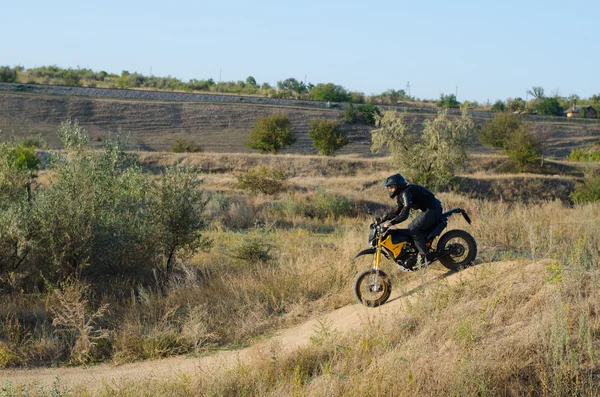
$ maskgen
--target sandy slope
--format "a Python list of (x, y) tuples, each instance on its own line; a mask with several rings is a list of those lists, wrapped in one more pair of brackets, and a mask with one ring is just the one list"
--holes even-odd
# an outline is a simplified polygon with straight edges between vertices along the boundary
[(422, 277), (404, 287), (404, 291), (398, 291), (398, 287), (386, 305), (378, 308), (368, 308), (358, 304), (349, 305), (291, 328), (282, 331), (270, 339), (241, 350), (233, 351), (221, 351), (212, 355), (199, 358), (178, 357), (127, 364), (116, 366), (109, 364), (88, 367), (62, 368), (42, 368), (27, 370), (0, 370), (0, 387), (7, 381), (17, 384), (35, 384), (49, 388), (58, 376), (61, 386), (69, 386), (72, 390), (82, 386), (90, 390), (96, 390), (104, 386), (117, 385), (125, 381), (166, 378), (200, 370), (204, 371), (221, 370), (241, 362), (249, 364), (268, 353), (275, 345), (279, 351), (289, 351), (310, 343), (310, 339), (321, 324), (326, 324), (331, 329), (343, 333), (350, 332), (375, 321), (383, 320), (387, 316), (395, 316), (402, 315), (404, 306), (410, 299), (416, 299), (419, 291), (435, 283), (441, 282), (453, 284), (465, 277), (469, 277), (484, 267), (499, 272), (509, 266), (514, 266), (515, 262), (498, 262), (491, 264), (479, 265), (459, 273), (446, 272), (440, 265), (435, 265), (425, 271)]

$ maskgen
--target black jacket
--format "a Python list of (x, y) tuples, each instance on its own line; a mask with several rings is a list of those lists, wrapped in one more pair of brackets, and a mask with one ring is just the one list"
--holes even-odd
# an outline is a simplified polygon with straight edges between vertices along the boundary
[(431, 191), (419, 185), (408, 184), (397, 196), (397, 209), (384, 217), (382, 221), (386, 221), (390, 220), (391, 225), (397, 224), (405, 221), (408, 217), (411, 209), (426, 211), (429, 209), (434, 209), (441, 208), (441, 204), (440, 202)]

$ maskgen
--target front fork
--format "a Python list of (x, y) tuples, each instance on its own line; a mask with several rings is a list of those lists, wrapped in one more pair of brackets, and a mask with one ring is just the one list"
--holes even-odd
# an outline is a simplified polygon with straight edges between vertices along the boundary
[(372, 289), (379, 290), (379, 282), (378, 284), (381, 258), (381, 237), (378, 238), (378, 243), (377, 243), (375, 255), (374, 254), (373, 268), (375, 271), (373, 272)]

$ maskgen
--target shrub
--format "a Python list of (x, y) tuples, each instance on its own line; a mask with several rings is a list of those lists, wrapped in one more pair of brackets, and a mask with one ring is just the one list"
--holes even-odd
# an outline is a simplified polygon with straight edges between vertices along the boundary
[(568, 160), (573, 161), (585, 162), (586, 161), (600, 161), (600, 151), (587, 151), (581, 148), (577, 148), (572, 150), (568, 157)]
[(268, 195), (274, 195), (286, 189), (286, 181), (288, 178), (287, 174), (283, 171), (278, 169), (272, 169), (263, 165), (252, 167), (252, 168), (245, 173), (237, 176), (238, 180), (237, 187), (243, 190), (247, 190), (253, 193), (260, 193)]
[(350, 97), (344, 87), (330, 83), (325, 84), (318, 84), (310, 90), (310, 96), (312, 100), (319, 101), (344, 102), (349, 101)]
[(269, 116), (261, 117), (256, 121), (250, 134), (247, 146), (262, 153), (275, 153), (282, 148), (293, 144), (296, 140), (293, 136), (290, 126), (291, 124), (289, 118), (282, 114), (274, 114)]
[(341, 123), (338, 121), (329, 120), (324, 118), (310, 120), (310, 129), (308, 134), (312, 141), (313, 146), (318, 149), (320, 154), (328, 156), (333, 155), (336, 151), (344, 146), (348, 143), (346, 132), (341, 127)]
[(573, 201), (581, 203), (599, 201), (600, 199), (600, 173), (588, 173), (584, 179), (583, 182), (576, 184), (574, 191), (572, 192), (570, 196)]
[(356, 209), (352, 199), (344, 196), (319, 191), (315, 194), (307, 197), (300, 197), (293, 195), (288, 196), (287, 200), (271, 204), (271, 210), (280, 217), (289, 218), (297, 216), (320, 219), (324, 219), (331, 218), (336, 219), (346, 216), (354, 216), (356, 213)]
[(492, 120), (486, 123), (482, 128), (477, 131), (477, 135), (480, 142), (485, 145), (494, 148), (498, 148), (502, 149), (506, 147), (506, 142), (512, 134), (522, 126), (522, 122), (519, 116), (509, 113), (495, 114)]
[(459, 108), (460, 104), (457, 100), (456, 96), (453, 94), (446, 95), (442, 94), (440, 94), (440, 98), (436, 103), (437, 107), (442, 108)]
[(202, 193), (197, 189), (201, 182), (191, 169), (178, 167), (168, 167), (162, 175), (160, 186), (155, 186), (151, 211), (152, 219), (165, 263), (165, 281), (169, 280), (171, 275), (176, 254), (182, 250), (194, 251), (200, 248), (206, 248), (210, 246), (211, 242), (200, 234), (205, 225), (204, 211), (208, 201), (204, 198)]
[(352, 103), (349, 103), (345, 106), (344, 111), (344, 121), (348, 123), (353, 123), (358, 119), (359, 115), (357, 110)]
[(183, 138), (177, 138), (173, 143), (171, 147), (171, 151), (175, 153), (187, 153), (202, 152), (205, 150), (194, 141)]
[(358, 106), (359, 117), (366, 123), (370, 125), (375, 125), (377, 116), (381, 116), (381, 111), (377, 106), (369, 102)]
[(108, 304), (101, 305), (96, 311), (92, 312), (89, 307), (89, 286), (75, 281), (69, 281), (61, 284), (60, 288), (55, 289), (47, 300), (47, 307), (53, 318), (52, 324), (63, 338), (71, 343), (71, 359), (78, 364), (87, 363), (98, 355), (96, 348), (100, 340), (108, 338), (108, 331), (96, 326), (96, 321), (102, 318), (108, 308)]
[(64, 84), (68, 86), (80, 86), (81, 84), (81, 77), (78, 71), (72, 69), (68, 69), (63, 72), (62, 79)]
[(505, 143), (506, 152), (510, 158), (516, 162), (521, 170), (522, 172), (528, 164), (532, 164), (540, 159), (542, 151), (541, 145), (537, 139), (523, 127), (521, 127), (512, 133)]
[(12, 83), (17, 82), (17, 70), (9, 67), (10, 66), (0, 66), (0, 82), (5, 82)]
[(526, 126), (522, 122), (520, 117), (511, 113), (500, 113), (495, 115), (493, 119), (485, 125), (477, 133), (479, 141), (484, 145), (495, 148), (503, 149), (508, 156), (517, 163), (520, 170), (523, 171), (527, 165), (540, 160), (543, 153), (542, 136), (537, 137), (528, 131)]
[(556, 98), (543, 98), (538, 102), (534, 104), (534, 109), (538, 114), (543, 115), (550, 115), (559, 116), (563, 115), (564, 110)]
[(272, 257), (271, 251), (273, 246), (262, 237), (245, 235), (239, 239), (239, 243), (234, 248), (233, 257), (237, 259), (253, 263), (270, 261)]
[(506, 109), (506, 107), (503, 101), (499, 100), (497, 100), (493, 105), (491, 108), (491, 111), (494, 112), (504, 112)]
[(313, 197), (309, 212), (312, 212), (312, 216), (321, 219), (332, 218), (336, 219), (345, 216), (353, 216), (354, 210), (353, 201), (349, 198), (344, 196), (332, 194), (320, 191)]
[(522, 98), (518, 97), (513, 99), (509, 98), (506, 102), (506, 106), (508, 110), (512, 112), (525, 110), (526, 106), (525, 102)]
[(405, 120), (405, 114), (394, 111), (384, 111), (382, 116), (378, 118), (377, 123), (378, 128), (372, 131), (372, 151), (377, 151), (386, 146), (391, 152), (394, 165), (404, 170), (409, 180), (435, 189), (448, 184), (452, 181), (455, 171), (463, 167), (467, 158), (466, 148), (469, 144), (469, 138), (474, 128), (473, 122), (470, 116), (464, 111), (462, 119), (448, 119), (446, 111), (440, 112), (434, 120), (426, 120), (423, 124), (423, 130), (419, 131), (414, 125)]

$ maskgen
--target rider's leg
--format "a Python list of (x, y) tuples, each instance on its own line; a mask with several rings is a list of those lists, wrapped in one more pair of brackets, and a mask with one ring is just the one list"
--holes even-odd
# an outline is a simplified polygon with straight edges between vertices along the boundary
[(430, 262), (434, 259), (427, 256), (428, 250), (425, 239), (425, 234), (429, 228), (435, 224), (441, 215), (441, 208), (439, 209), (429, 209), (419, 214), (408, 226), (410, 232), (420, 256), (421, 256), (421, 263)]

